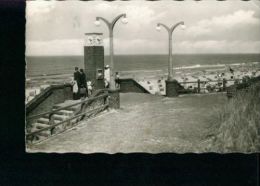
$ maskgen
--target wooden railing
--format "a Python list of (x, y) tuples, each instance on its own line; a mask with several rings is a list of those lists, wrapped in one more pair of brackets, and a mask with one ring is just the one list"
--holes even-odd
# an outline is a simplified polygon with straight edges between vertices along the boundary
[[(220, 83), (220, 86), (216, 87), (214, 87), (218, 89), (218, 92), (227, 92), (227, 97), (233, 97), (236, 93), (237, 91), (242, 90), (247, 90), (247, 88), (253, 84), (258, 83), (260, 82), (260, 76), (254, 77), (249, 77), (245, 76), (244, 78), (240, 79), (234, 79), (228, 80), (224, 79), (220, 81), (221, 80), (216, 80), (202, 81), (198, 79), (197, 81), (192, 81), (178, 82), (182, 85), (187, 84), (196, 84), (196, 86), (194, 86), (193, 90), (189, 90), (185, 89), (181, 90), (180, 93), (201, 93), (201, 90), (203, 89), (207, 89), (207, 87), (204, 87), (202, 89), (201, 85), (203, 83)], [(234, 84), (229, 86), (227, 86), (227, 82), (230, 82), (228, 81), (234, 82)]]
[[(185, 89), (183, 90), (187, 90), (185, 91), (190, 90), (190, 93), (201, 93), (201, 90), (204, 89), (204, 90), (208, 88), (206, 87), (202, 87), (201, 84), (203, 83), (207, 84), (205, 83), (217, 83), (221, 84), (217, 86), (219, 92), (220, 91), (226, 91), (227, 86), (227, 82), (230, 81), (234, 82), (234, 81), (238, 80), (236, 81), (241, 81), (241, 79), (227, 80), (226, 79), (220, 80), (207, 80), (209, 81), (205, 80), (204, 81), (199, 79), (196, 81), (190, 81), (178, 82), (182, 85), (187, 84), (194, 84), (197, 86), (194, 86), (192, 90), (190, 89)], [(211, 88), (213, 88), (212, 85)]]
[[(40, 133), (44, 131), (50, 131), (50, 135), (51, 137), (54, 133), (53, 132), (55, 128), (62, 126), (60, 131), (56, 131), (55, 134), (63, 132), (66, 129), (73, 127), (76, 124), (72, 125), (71, 124), (72, 119), (76, 123), (84, 118), (93, 116), (106, 109), (109, 105), (109, 99), (108, 92), (105, 90), (99, 90), (90, 98), (85, 99), (75, 103), (46, 112), (28, 117), (26, 119), (26, 128), (29, 129), (33, 126), (33, 123), (37, 121), (37, 119), (41, 118), (45, 118), (49, 120), (47, 124), (48, 126), (32, 132), (26, 132), (26, 142), (33, 143), (34, 140), (36, 136)], [(65, 120), (61, 121), (57, 122), (59, 123), (54, 123), (54, 114), (58, 113), (59, 111), (64, 110), (71, 108), (79, 105), (79, 109), (73, 113), (74, 114)]]

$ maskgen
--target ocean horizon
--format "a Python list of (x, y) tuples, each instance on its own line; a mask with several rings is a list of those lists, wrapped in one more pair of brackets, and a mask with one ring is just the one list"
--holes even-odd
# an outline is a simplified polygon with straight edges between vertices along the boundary
[[(233, 53), (231, 54), (173, 54), (173, 64), (175, 69), (196, 68), (219, 68), (224, 67), (227, 65), (232, 65), (249, 64), (251, 65), (260, 63), (260, 53), (238, 54)], [(67, 74), (73, 73), (75, 65), (82, 69), (84, 66), (84, 55), (68, 55), (66, 56), (26, 56), (26, 60), (27, 66), (26, 71), (27, 77), (36, 76), (46, 75)], [(161, 70), (165, 71), (168, 67), (168, 55), (164, 54), (132, 54), (124, 55), (115, 55), (114, 62), (115, 70), (121, 72), (128, 71), (126, 72), (137, 71), (156, 71)], [(104, 64), (109, 64), (109, 56), (105, 54)]]

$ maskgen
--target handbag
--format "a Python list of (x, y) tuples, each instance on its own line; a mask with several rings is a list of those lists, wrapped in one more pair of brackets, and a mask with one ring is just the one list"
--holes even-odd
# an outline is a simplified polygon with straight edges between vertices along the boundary
[(82, 88), (80, 88), (80, 94), (85, 94), (86, 92), (86, 88), (84, 87)]

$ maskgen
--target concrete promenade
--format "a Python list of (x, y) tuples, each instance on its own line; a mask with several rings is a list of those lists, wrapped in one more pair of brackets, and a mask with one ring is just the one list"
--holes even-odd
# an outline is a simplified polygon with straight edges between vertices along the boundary
[(227, 101), (226, 95), (221, 93), (217, 94), (193, 95), (187, 95), (176, 98), (168, 98), (160, 96), (138, 93), (125, 93), (120, 95), (121, 99), (121, 108), (118, 110), (111, 110), (89, 120), (83, 121), (76, 127), (42, 142), (27, 150), (29, 152), (56, 152), (60, 153), (67, 152), (96, 153), (95, 152), (115, 153), (120, 152), (126, 153), (135, 152), (146, 152), (150, 153), (171, 152), (183, 153), (186, 152), (200, 152), (200, 144), (204, 143), (203, 135), (207, 134), (207, 131), (214, 121), (215, 109)]

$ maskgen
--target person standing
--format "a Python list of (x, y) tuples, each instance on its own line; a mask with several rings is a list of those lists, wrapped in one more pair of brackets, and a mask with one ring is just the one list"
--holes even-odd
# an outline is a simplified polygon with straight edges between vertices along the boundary
[(115, 74), (115, 78), (116, 88), (120, 88), (120, 85), (119, 82), (120, 84), (119, 79), (120, 79), (119, 72), (116, 72)]
[[(74, 85), (73, 86), (75, 87), (73, 92), (74, 94), (74, 96), (73, 96), (75, 100), (78, 99), (79, 99), (79, 92), (80, 78), (80, 73), (78, 67), (75, 67), (74, 76)], [(77, 89), (77, 93), (76, 91)]]
[(232, 75), (234, 75), (234, 71), (229, 65), (229, 70)]
[(109, 88), (109, 82), (105, 77), (104, 79), (104, 84), (105, 88)]
[(73, 100), (79, 99), (78, 98), (78, 94), (79, 90), (78, 92), (78, 86), (77, 81), (73, 80), (72, 83), (73, 96)]
[(87, 92), (88, 96), (88, 97), (92, 95), (93, 87), (93, 85), (91, 81), (89, 81), (91, 80), (87, 81), (87, 90), (88, 94)]
[(79, 83), (80, 73), (78, 67), (75, 67), (74, 76), (74, 80), (78, 82), (76, 83)]
[(86, 76), (83, 70), (84, 69), (80, 69), (79, 83), (80, 91), (80, 97), (86, 97), (87, 95), (87, 91), (86, 86), (87, 88), (86, 80)]
[(110, 81), (110, 69), (109, 65), (106, 65), (104, 69), (104, 77), (109, 83)]
[(109, 88), (110, 82), (110, 69), (109, 65), (106, 65), (104, 69), (104, 84), (105, 88)]

